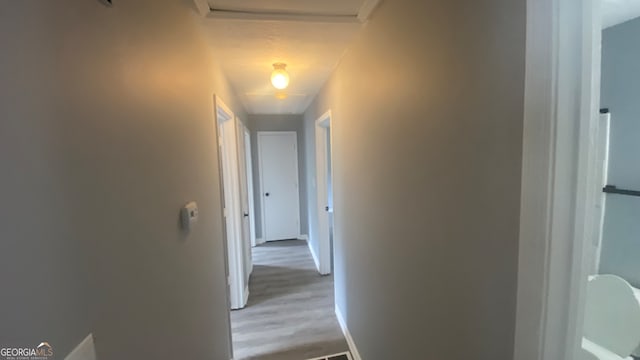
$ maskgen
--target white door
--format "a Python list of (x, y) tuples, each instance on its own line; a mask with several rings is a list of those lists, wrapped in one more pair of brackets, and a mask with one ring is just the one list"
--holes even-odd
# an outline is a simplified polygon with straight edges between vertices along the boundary
[(318, 230), (317, 228), (318, 240), (318, 270), (323, 276), (332, 273), (332, 244), (332, 236), (331, 232), (332, 228), (333, 206), (331, 172), (331, 139), (330, 135), (331, 119), (331, 112), (329, 111), (319, 118), (316, 122), (315, 132), (316, 134), (316, 167)]
[(295, 132), (258, 132), (258, 140), (260, 163), (261, 192), (263, 219), (263, 235), (266, 241), (293, 239), (299, 237), (299, 215), (298, 168), (297, 137)]
[(593, 267), (591, 271), (592, 274), (597, 274), (599, 269), (604, 222), (606, 202), (606, 194), (601, 190), (607, 184), (608, 176), (610, 129), (611, 115), (607, 113), (600, 115), (600, 121), (599, 121), (596, 135), (597, 157), (598, 166), (597, 171), (597, 175), (599, 188), (595, 189), (598, 193), (596, 197), (596, 206), (598, 217), (594, 224), (594, 256)]
[(215, 99), (216, 119), (218, 130), (218, 143), (220, 151), (220, 161), (222, 168), (222, 177), (226, 239), (230, 296), (230, 304), (232, 309), (240, 309), (246, 305), (248, 296), (248, 286), (246, 270), (245, 243), (243, 238), (242, 221), (241, 177), (239, 164), (238, 141), (236, 119), (231, 111), (217, 95)]
[(239, 119), (236, 121), (237, 129), (239, 174), (240, 180), (240, 191), (242, 214), (242, 232), (243, 254), (245, 259), (244, 263), (245, 277), (245, 281), (248, 285), (249, 278), (252, 272), (253, 268), (251, 249), (251, 217), (250, 215), (252, 211), (249, 200), (250, 193), (249, 189), (250, 185), (247, 169), (247, 150), (245, 134), (245, 126)]
[(254, 181), (252, 163), (253, 165), (252, 158), (251, 138), (249, 130), (245, 125), (244, 129), (245, 159), (245, 164), (247, 177), (248, 187), (249, 220), (250, 230), (250, 238), (251, 246), (254, 247), (256, 246), (256, 230), (254, 198)]

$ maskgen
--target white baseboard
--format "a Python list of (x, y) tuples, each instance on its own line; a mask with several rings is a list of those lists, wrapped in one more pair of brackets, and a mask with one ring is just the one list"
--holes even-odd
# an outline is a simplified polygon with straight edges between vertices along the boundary
[(256, 238), (256, 245), (260, 245), (265, 243), (265, 240), (262, 238)]
[(94, 342), (92, 334), (89, 334), (75, 349), (64, 358), (66, 360), (96, 360), (97, 358), (95, 352)]
[(348, 344), (349, 349), (354, 360), (362, 360), (355, 343), (349, 331), (345, 320), (340, 310), (336, 304), (335, 309), (336, 316), (343, 333)]
[(298, 235), (297, 239), (299, 240), (303, 240), (308, 242), (309, 239), (307, 234), (302, 234)]
[(320, 271), (320, 264), (319, 259), (312, 246), (311, 242), (308, 242), (308, 246), (313, 259), (315, 264), (318, 271), (319, 273)]

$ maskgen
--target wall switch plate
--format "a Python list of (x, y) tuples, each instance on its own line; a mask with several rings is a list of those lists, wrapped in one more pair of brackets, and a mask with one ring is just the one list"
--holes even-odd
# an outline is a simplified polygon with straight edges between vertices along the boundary
[(193, 224), (193, 223), (197, 222), (198, 218), (198, 207), (196, 202), (193, 201), (186, 204), (181, 210), (181, 218), (182, 226), (185, 230), (189, 230)]

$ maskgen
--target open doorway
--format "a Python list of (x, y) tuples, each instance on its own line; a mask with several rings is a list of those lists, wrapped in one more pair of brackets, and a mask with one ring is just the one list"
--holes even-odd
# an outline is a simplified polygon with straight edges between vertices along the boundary
[(640, 264), (637, 260), (637, 255), (640, 251), (640, 227), (638, 220), (640, 213), (640, 170), (637, 157), (640, 151), (640, 105), (637, 100), (640, 93), (640, 46), (637, 41), (640, 36), (640, 6), (635, 2), (625, 2), (602, 0), (601, 5), (602, 20), (601, 53), (601, 67), (593, 71), (600, 74), (600, 118), (596, 125), (595, 147), (596, 151), (595, 170), (597, 185), (595, 228), (593, 232), (594, 246), (591, 250), (591, 264), (585, 297), (584, 322), (582, 345), (585, 358), (614, 359), (640, 358)]
[[(640, 16), (640, 8), (633, 2), (598, 0), (583, 2), (566, 2), (559, 0), (531, 0), (527, 18), (527, 67), (524, 140), (517, 328), (514, 359), (622, 360), (635, 358), (640, 341), (640, 293), (631, 283), (636, 280), (618, 266), (638, 252), (631, 247), (611, 252), (612, 243), (637, 243), (637, 235), (634, 241), (619, 241), (619, 232), (636, 230), (640, 205), (637, 199), (640, 176), (620, 177), (634, 173), (637, 161), (614, 160), (614, 149), (623, 143), (615, 133), (627, 139), (637, 136), (630, 144), (640, 144), (640, 111), (632, 116), (626, 131), (620, 128), (621, 115), (636, 106), (640, 68), (624, 69), (640, 63), (640, 48), (635, 40), (640, 36), (640, 21), (636, 27), (638, 32), (619, 48), (628, 53), (617, 56), (623, 61), (614, 64), (610, 52), (608, 30), (603, 34), (603, 16), (610, 13), (619, 17), (623, 27), (633, 28), (632, 18)], [(637, 204), (621, 212), (613, 209), (613, 201)], [(634, 100), (622, 104), (606, 93), (632, 96)], [(631, 87), (611, 91), (615, 82), (628, 83)], [(620, 222), (621, 217), (636, 220)], [(629, 5), (626, 12), (620, 8)], [(608, 6), (617, 7), (613, 12)]]

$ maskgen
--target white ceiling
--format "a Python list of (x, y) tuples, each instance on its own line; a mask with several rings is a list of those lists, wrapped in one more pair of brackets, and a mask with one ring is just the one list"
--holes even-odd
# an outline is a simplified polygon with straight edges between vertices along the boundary
[(607, 28), (622, 23), (640, 16), (640, 0), (602, 0), (603, 16), (603, 28)]
[[(223, 70), (250, 114), (299, 114), (303, 113), (321, 88), (362, 26), (357, 20), (358, 11), (366, 0), (275, 0), (271, 1), (251, 0), (209, 0), (208, 4), (212, 13), (217, 10), (225, 11), (278, 14), (349, 16), (355, 21), (324, 22), (320, 21), (298, 21), (271, 19), (231, 19), (207, 17), (203, 20), (206, 24), (212, 45), (221, 63)], [(286, 63), (290, 78), (290, 84), (286, 91), (288, 99), (280, 100), (276, 98), (276, 89), (270, 84), (270, 74), (273, 69), (272, 64), (279, 62)]]

